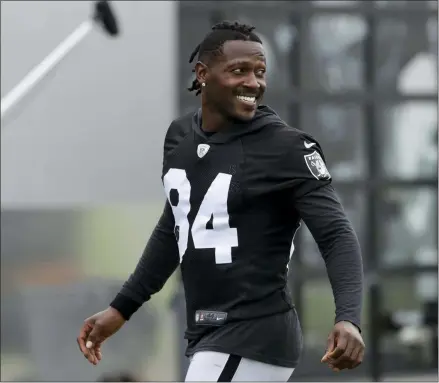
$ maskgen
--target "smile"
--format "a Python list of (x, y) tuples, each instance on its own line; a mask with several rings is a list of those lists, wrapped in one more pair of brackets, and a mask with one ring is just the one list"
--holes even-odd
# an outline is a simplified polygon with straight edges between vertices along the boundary
[(250, 105), (254, 105), (256, 102), (256, 97), (252, 96), (236, 96), (238, 100), (245, 103)]

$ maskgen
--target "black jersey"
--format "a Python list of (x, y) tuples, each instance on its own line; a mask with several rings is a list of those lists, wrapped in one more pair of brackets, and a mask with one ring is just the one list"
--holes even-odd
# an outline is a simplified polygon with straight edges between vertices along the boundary
[[(361, 260), (355, 235), (338, 202), (333, 196), (331, 181), (320, 145), (313, 137), (286, 124), (269, 107), (261, 106), (252, 121), (232, 123), (229, 128), (208, 136), (201, 130), (201, 111), (187, 115), (174, 121), (169, 128), (165, 140), (162, 178), (167, 200), (165, 210), (137, 268), (112, 305), (128, 317), (155, 292), (159, 290), (176, 267), (180, 264), (186, 300), (188, 356), (201, 349), (222, 351), (286, 366), (295, 366), (299, 352), (288, 353), (294, 346), (285, 342), (301, 343), (300, 329), (287, 288), (288, 267), (295, 234), (303, 218), (319, 244), (328, 267), (337, 307), (336, 320), (349, 320), (359, 326), (359, 310), (361, 298)], [(344, 263), (352, 266), (348, 278), (344, 273)], [(338, 242), (343, 250), (335, 255)], [(346, 262), (345, 253), (349, 253), (350, 262)]]
[[(251, 123), (234, 124), (230, 129), (207, 137), (200, 128), (200, 113), (186, 116), (172, 124), (166, 136), (163, 172), (163, 183), (175, 220), (175, 233), (178, 243), (182, 276), (186, 297), (188, 324), (188, 337), (195, 336), (206, 330), (202, 325), (207, 311), (223, 313), (228, 322), (261, 317), (287, 311), (291, 308), (291, 300), (286, 290), (287, 270), (293, 238), (301, 219), (294, 210), (291, 190), (298, 194), (307, 192), (299, 182), (308, 179), (307, 187), (316, 187), (320, 183), (330, 183), (330, 178), (327, 172), (321, 177), (315, 176), (310, 168), (317, 174), (317, 166), (312, 165), (322, 160), (320, 149), (316, 141), (283, 123), (270, 109), (259, 109), (257, 116)], [(313, 157), (308, 164), (306, 156)]]

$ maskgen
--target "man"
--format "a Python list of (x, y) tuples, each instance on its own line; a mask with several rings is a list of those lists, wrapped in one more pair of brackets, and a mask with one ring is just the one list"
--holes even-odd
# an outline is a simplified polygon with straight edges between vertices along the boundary
[(89, 361), (96, 365), (101, 358), (101, 343), (119, 329), (141, 305), (158, 292), (180, 263), (186, 299), (188, 348), (186, 354), (192, 360), (185, 381), (287, 381), (297, 365), (302, 347), (302, 337), (299, 321), (287, 289), (287, 274), (293, 237), (302, 219), (315, 237), (325, 260), (335, 299), (336, 309), (335, 324), (327, 343), (327, 351), (322, 360), (336, 371), (353, 368), (363, 360), (364, 346), (359, 330), (362, 299), (362, 262), (357, 238), (335, 194), (320, 146), (313, 137), (288, 126), (270, 108), (260, 105), (266, 86), (265, 78), (266, 64), (263, 47), (252, 27), (235, 23), (224, 22), (216, 25), (192, 54), (190, 62), (199, 54), (194, 70), (196, 78), (189, 90), (201, 95), (202, 109), (171, 122), (164, 142), (163, 181), (167, 201), (162, 215), (135, 270), (108, 309), (87, 319), (78, 338), (79, 347)]

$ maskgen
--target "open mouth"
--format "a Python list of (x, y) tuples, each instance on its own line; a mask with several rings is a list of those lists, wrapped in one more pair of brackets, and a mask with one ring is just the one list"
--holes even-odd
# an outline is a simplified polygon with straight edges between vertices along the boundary
[(239, 101), (244, 103), (248, 105), (255, 105), (257, 100), (257, 97), (253, 96), (236, 96), (236, 97)]

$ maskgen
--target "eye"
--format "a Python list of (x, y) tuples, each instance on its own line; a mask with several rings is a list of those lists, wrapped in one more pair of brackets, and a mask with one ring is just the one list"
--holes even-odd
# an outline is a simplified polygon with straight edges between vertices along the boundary
[(232, 71), (234, 74), (243, 74), (244, 72), (244, 70), (240, 68), (237, 68)]
[(256, 72), (257, 76), (260, 76), (261, 77), (265, 75), (266, 71), (265, 69), (261, 69)]

